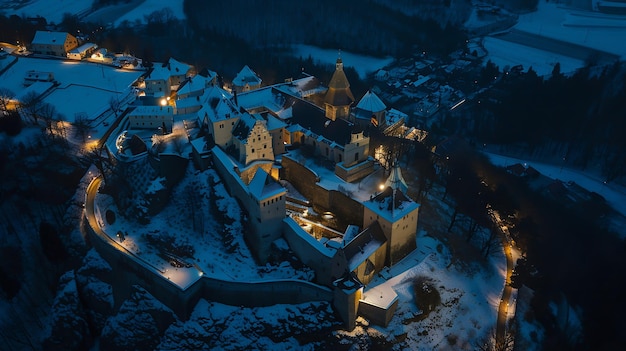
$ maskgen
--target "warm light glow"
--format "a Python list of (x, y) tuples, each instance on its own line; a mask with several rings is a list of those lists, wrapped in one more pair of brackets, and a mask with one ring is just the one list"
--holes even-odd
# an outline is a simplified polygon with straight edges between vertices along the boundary
[(161, 99), (160, 103), (162, 106), (166, 106), (167, 104), (167, 100), (163, 98), (164, 99)]
[(379, 187), (379, 188), (381, 191), (384, 190), (385, 187), (384, 184), (380, 184)]

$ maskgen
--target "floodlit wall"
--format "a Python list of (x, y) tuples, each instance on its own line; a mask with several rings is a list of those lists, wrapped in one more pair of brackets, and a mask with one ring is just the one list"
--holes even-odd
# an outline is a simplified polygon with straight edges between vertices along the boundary
[(347, 269), (346, 261), (342, 251), (326, 248), (313, 237), (305, 231), (291, 218), (288, 217), (283, 220), (283, 234), (290, 247), (303, 263), (314, 270), (317, 283), (326, 286), (331, 286), (333, 281), (337, 279), (343, 275)]

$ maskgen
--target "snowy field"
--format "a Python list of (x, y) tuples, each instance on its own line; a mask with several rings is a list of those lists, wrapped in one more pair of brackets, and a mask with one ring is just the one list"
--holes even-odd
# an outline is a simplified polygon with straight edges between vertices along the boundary
[(489, 53), (485, 61), (490, 60), (500, 68), (501, 72), (506, 66), (511, 67), (521, 64), (526, 72), (530, 66), (540, 76), (550, 75), (556, 63), (560, 63), (561, 71), (564, 74), (573, 73), (578, 69), (584, 66), (584, 61), (547, 51), (537, 49), (518, 44), (492, 37), (485, 37), (483, 43), (486, 50)]
[(549, 2), (539, 1), (538, 11), (533, 12), (519, 16), (518, 24), (513, 28), (523, 31), (581, 45), (616, 54), (626, 58), (626, 47), (622, 41), (626, 36), (626, 16), (620, 16), (605, 14), (597, 12), (585, 12), (575, 9), (569, 9), (560, 4)]
[(73, 123), (76, 113), (85, 112), (92, 119), (108, 109), (109, 98), (114, 97), (122, 98), (130, 93), (130, 86), (144, 71), (121, 70), (110, 66), (93, 63), (68, 61), (26, 57), (20, 57), (15, 64), (2, 74), (0, 81), (0, 88), (7, 88), (17, 96), (22, 97), (27, 91), (23, 84), (28, 71), (34, 70), (41, 72), (52, 73), (54, 80), (60, 84), (53, 88), (49, 95), (44, 94), (43, 101), (54, 105), (58, 111), (68, 121)]
[[(16, 1), (4, 0), (0, 2), (0, 11), (8, 15), (14, 14), (21, 16), (33, 17), (40, 16), (45, 18), (49, 22), (57, 23), (61, 22), (65, 13), (69, 13), (77, 15), (89, 13), (94, 0), (57, 0), (53, 1), (45, 0), (35, 0), (27, 1), (25, 5), (18, 7), (15, 5)], [(106, 23), (111, 22), (115, 25), (119, 25), (122, 21), (127, 20), (131, 22), (138, 20), (144, 21), (144, 16), (156, 11), (166, 8), (170, 8), (174, 17), (181, 19), (185, 18), (183, 11), (183, 0), (134, 0), (137, 5), (129, 6), (123, 4), (106, 7), (96, 12), (101, 12), (103, 19), (110, 19), (109, 14), (110, 10), (120, 9), (127, 12), (120, 13), (119, 11), (115, 11), (114, 16), (115, 20), (111, 21), (105, 20)], [(99, 17), (97, 13), (92, 19)]]
[[(569, 9), (555, 3), (540, 1), (537, 11), (519, 16), (518, 22), (512, 29), (526, 32), (615, 54), (626, 58), (626, 46), (622, 43), (626, 35), (626, 16), (609, 15), (596, 12), (586, 12), (576, 9)], [(585, 61), (566, 56), (513, 43), (491, 37), (484, 37), (484, 46), (488, 53), (484, 61), (490, 60), (500, 67), (522, 64), (525, 70), (532, 66), (539, 76), (549, 75), (556, 62), (560, 63), (562, 73), (571, 73), (585, 65)]]

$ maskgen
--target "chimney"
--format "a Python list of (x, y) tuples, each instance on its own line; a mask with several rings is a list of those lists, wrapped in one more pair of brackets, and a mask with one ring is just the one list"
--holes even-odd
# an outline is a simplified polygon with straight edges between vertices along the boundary
[(234, 93), (234, 95), (233, 96), (235, 105), (238, 106), (237, 90), (235, 88)]

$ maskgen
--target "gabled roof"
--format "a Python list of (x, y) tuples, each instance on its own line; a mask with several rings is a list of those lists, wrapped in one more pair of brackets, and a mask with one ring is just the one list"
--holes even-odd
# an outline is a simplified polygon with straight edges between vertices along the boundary
[(233, 118), (239, 114), (239, 110), (232, 100), (232, 95), (223, 89), (216, 86), (210, 86), (205, 92), (201, 99), (204, 103), (202, 108), (197, 112), (201, 119), (205, 116), (212, 122), (226, 119)]
[(70, 33), (64, 32), (38, 31), (37, 31), (31, 43), (31, 44), (44, 44), (63, 45)]
[(189, 94), (191, 93), (203, 91), (207, 87), (208, 87), (210, 82), (213, 78), (204, 77), (199, 75), (195, 75), (195, 76), (183, 82), (177, 91), (179, 95)]
[(166, 62), (159, 64), (154, 64), (152, 68), (145, 80), (168, 80), (172, 75), (176, 76), (181, 75), (186, 75), (192, 66), (178, 61), (173, 58), (169, 58)]
[(192, 66), (189, 65), (181, 62), (173, 58), (169, 58), (167, 62), (165, 64), (172, 75), (180, 75), (185, 74), (189, 71)]
[(249, 66), (245, 65), (242, 69), (233, 80), (233, 84), (237, 86), (244, 86), (246, 83), (252, 85), (260, 85), (262, 80)]
[(378, 112), (386, 110), (386, 105), (382, 101), (376, 94), (368, 90), (368, 92), (363, 96), (359, 102), (356, 107), (365, 111), (372, 112)]
[(286, 192), (286, 189), (272, 178), (266, 171), (259, 167), (255, 173), (254, 177), (250, 182), (248, 186), (249, 191), (252, 196), (257, 200), (261, 201), (267, 198), (275, 196)]

